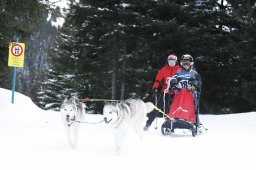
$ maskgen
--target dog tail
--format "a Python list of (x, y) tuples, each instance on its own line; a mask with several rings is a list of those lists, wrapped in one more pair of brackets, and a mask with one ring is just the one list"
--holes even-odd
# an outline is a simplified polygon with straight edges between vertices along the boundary
[(146, 105), (147, 113), (148, 113), (155, 109), (156, 110), (163, 114), (164, 115), (168, 117), (165, 113), (151, 102), (147, 102)]
[(144, 103), (146, 104), (146, 113), (148, 113), (154, 110), (156, 106), (151, 102)]

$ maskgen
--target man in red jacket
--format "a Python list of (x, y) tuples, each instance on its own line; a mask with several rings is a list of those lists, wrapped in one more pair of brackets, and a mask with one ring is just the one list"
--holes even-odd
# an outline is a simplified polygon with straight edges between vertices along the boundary
[[(160, 69), (157, 75), (154, 83), (152, 87), (152, 89), (155, 93), (155, 95), (157, 95), (159, 86), (162, 86), (161, 93), (158, 99), (157, 103), (157, 107), (163, 110), (165, 110), (166, 113), (168, 113), (170, 104), (172, 100), (174, 95), (174, 91), (172, 91), (168, 93), (165, 94), (165, 109), (162, 108), (164, 108), (164, 104), (163, 99), (164, 91), (167, 87), (167, 84), (166, 79), (175, 75), (176, 72), (181, 69), (177, 61), (177, 56), (174, 54), (170, 54), (167, 59), (167, 63), (164, 67)], [(144, 128), (145, 131), (148, 130), (148, 129), (158, 114), (158, 111), (154, 110), (152, 112), (148, 113), (148, 119)]]

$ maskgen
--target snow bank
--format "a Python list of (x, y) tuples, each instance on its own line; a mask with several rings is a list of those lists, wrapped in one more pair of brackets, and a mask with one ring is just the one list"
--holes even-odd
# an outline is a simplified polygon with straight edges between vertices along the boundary
[[(145, 133), (142, 141), (139, 140), (136, 135), (131, 132), (128, 134), (122, 154), (117, 156), (114, 151), (114, 140), (110, 129), (104, 124), (81, 124), (79, 137), (78, 148), (73, 151), (67, 144), (64, 128), (62, 124), (59, 112), (45, 111), (39, 108), (27, 97), (19, 93), (15, 93), (15, 102), (11, 105), (11, 91), (0, 88), (0, 151), (1, 169), (8, 170), (38, 170), (55, 169), (68, 170), (72, 169), (79, 170), (85, 169), (96, 170), (109, 169), (114, 170), (151, 169), (198, 170), (222, 170), (226, 169), (239, 170), (255, 170), (254, 156), (256, 155), (256, 112), (226, 115), (200, 115), (201, 120), (209, 129), (206, 133), (192, 138), (190, 133), (183, 131), (171, 136), (163, 136), (160, 131), (160, 127), (163, 120), (158, 118), (158, 129), (154, 130), (155, 123), (153, 123), (151, 128)], [(86, 121), (96, 122), (103, 119), (101, 115), (86, 115)]]

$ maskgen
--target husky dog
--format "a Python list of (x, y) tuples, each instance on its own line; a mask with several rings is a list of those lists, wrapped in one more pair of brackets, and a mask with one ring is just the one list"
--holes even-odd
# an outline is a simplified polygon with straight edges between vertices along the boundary
[(138, 99), (128, 99), (119, 103), (107, 103), (104, 105), (103, 112), (105, 123), (107, 123), (112, 127), (116, 145), (116, 151), (118, 154), (123, 144), (124, 140), (126, 136), (128, 126), (129, 127), (133, 127), (136, 133), (138, 133), (141, 138), (142, 136), (143, 130), (143, 126), (145, 122), (146, 116), (146, 114), (152, 111), (155, 107), (151, 102), (144, 103), (142, 100)]
[(61, 113), (61, 116), (66, 130), (68, 142), (70, 146), (71, 146), (74, 150), (77, 144), (78, 134), (79, 121), (82, 120), (83, 116), (85, 113), (84, 104), (81, 103), (77, 97), (73, 96), (69, 99), (65, 98), (65, 99), (62, 104), (60, 109)]

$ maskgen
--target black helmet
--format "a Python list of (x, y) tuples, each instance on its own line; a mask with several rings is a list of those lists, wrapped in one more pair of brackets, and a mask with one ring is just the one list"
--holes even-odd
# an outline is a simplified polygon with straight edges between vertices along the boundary
[(190, 62), (194, 62), (193, 57), (191, 55), (187, 54), (184, 55), (183, 54), (180, 60), (182, 61), (185, 60), (189, 60)]
[(183, 68), (188, 69), (188, 68), (185, 68), (183, 62), (188, 61), (190, 62), (190, 67), (189, 68), (192, 66), (194, 65), (194, 61), (192, 56), (188, 54), (185, 54), (184, 56), (183, 54), (180, 60), (180, 64)]

